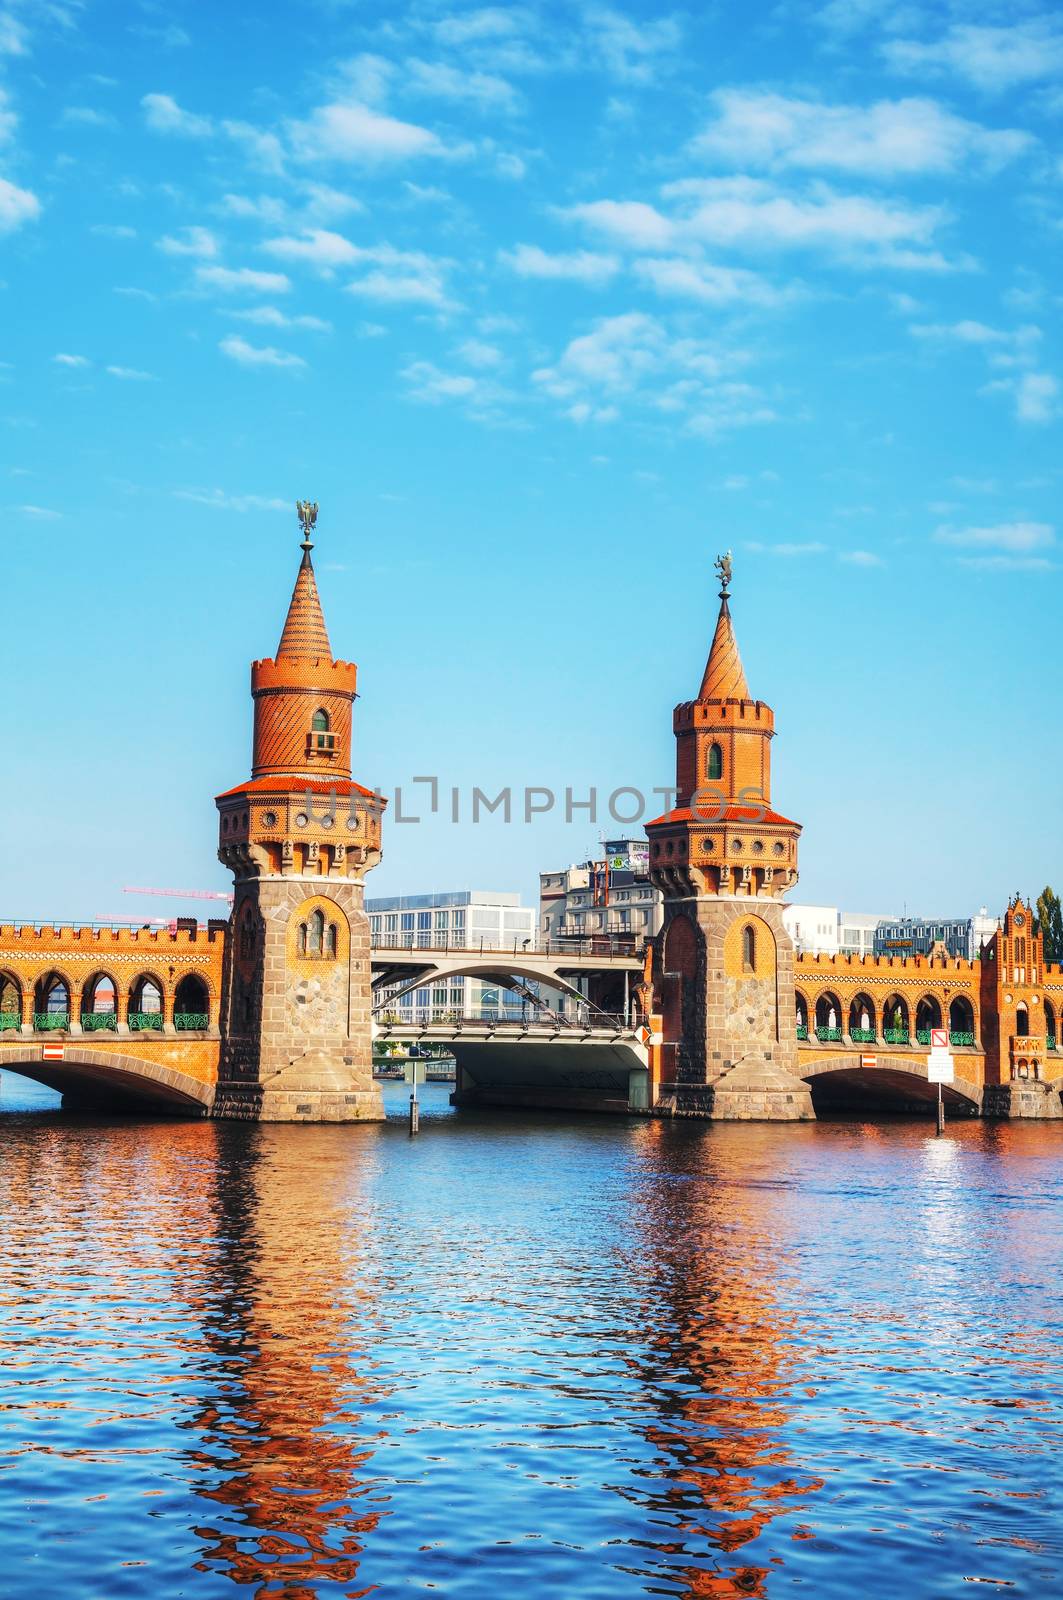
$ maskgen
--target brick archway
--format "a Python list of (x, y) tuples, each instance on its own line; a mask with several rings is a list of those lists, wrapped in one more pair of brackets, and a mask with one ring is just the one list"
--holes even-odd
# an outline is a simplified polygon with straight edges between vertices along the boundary
[(168, 1065), (123, 1054), (119, 1050), (85, 1048), (65, 1044), (61, 1061), (44, 1060), (45, 1045), (20, 1044), (0, 1049), (0, 1069), (20, 1074), (74, 1100), (85, 1100), (103, 1109), (128, 1110), (148, 1108), (193, 1116), (207, 1116), (213, 1104), (215, 1087)]

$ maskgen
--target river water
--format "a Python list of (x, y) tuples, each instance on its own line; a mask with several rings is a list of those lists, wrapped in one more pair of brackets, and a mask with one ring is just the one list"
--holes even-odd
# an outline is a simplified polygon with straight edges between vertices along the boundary
[(438, 1591), (459, 1600), (525, 1595), (617, 1600), (638, 1596), (943, 1597), (996, 1589), (1040, 1597), (1063, 1592), (1063, 1283), (1063, 1130), (1059, 1125), (954, 1123), (940, 1141), (926, 1122), (824, 1122), (795, 1128), (451, 1113), (445, 1087), (422, 1090), (422, 1133), (412, 1141), (403, 1127), (267, 1127), (64, 1118), (51, 1097), (5, 1075), (0, 1109), (0, 1595), (92, 1600), (144, 1597), (315, 1597)]

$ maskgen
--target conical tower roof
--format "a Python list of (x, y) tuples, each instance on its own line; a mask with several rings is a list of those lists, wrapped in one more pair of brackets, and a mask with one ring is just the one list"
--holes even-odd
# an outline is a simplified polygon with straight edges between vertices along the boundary
[(734, 632), (728, 602), (728, 593), (725, 587), (721, 592), (721, 604), (715, 631), (698, 696), (699, 700), (751, 699)]
[(276, 656), (277, 661), (333, 660), (332, 653), (317, 586), (308, 543), (306, 544)]

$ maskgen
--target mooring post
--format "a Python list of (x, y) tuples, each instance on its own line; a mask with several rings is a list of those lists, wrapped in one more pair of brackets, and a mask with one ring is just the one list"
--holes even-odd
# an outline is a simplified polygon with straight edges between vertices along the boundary
[(419, 1132), (419, 1105), (416, 1094), (416, 1086), (410, 1096), (409, 1107), (409, 1132), (412, 1137)]
[(937, 1123), (936, 1132), (937, 1136), (941, 1136), (944, 1131), (944, 1112), (942, 1088), (940, 1080), (937, 1085)]

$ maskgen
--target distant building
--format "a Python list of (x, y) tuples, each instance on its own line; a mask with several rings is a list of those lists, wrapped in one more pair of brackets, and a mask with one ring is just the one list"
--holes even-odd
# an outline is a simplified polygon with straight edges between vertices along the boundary
[(983, 941), (988, 941), (997, 930), (998, 919), (989, 915), (983, 906), (977, 915), (965, 917), (883, 919), (875, 929), (874, 954), (886, 956), (928, 955), (935, 945), (942, 944), (951, 956), (972, 960), (979, 954)]
[(638, 945), (654, 935), (662, 924), (662, 897), (649, 880), (649, 847), (645, 840), (623, 838), (604, 842), (601, 856), (564, 869), (540, 873), (539, 933), (544, 941), (582, 938), (606, 934), (631, 936)]
[(797, 953), (826, 954), (836, 954), (839, 948), (838, 939), (839, 914), (837, 907), (820, 905), (792, 903), (783, 907), (782, 920)]
[[(499, 891), (463, 890), (457, 891), (367, 899), (372, 945), (406, 949), (452, 947), (517, 950), (536, 943), (536, 914), (533, 908), (521, 906), (519, 894)], [(522, 1001), (514, 992), (472, 977), (449, 977), (445, 983), (421, 986), (396, 999), (393, 1007), (404, 1021), (427, 1017), (433, 1008), (450, 1010), (463, 1015), (520, 1014)]]
[(842, 910), (832, 906), (793, 903), (783, 908), (783, 921), (797, 953), (869, 955), (873, 953), (876, 930), (881, 923), (888, 919), (881, 914), (859, 913)]

